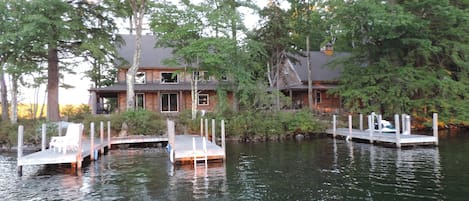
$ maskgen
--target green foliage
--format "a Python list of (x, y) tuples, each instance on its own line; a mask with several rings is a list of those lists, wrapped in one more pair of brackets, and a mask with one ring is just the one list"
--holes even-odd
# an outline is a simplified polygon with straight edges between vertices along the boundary
[(144, 110), (136, 110), (134, 111), (127, 111), (117, 115), (116, 117), (111, 118), (113, 125), (121, 126), (123, 122), (127, 123), (129, 135), (162, 135), (166, 129), (163, 117), (160, 114)]
[(342, 97), (346, 107), (355, 112), (367, 113), (373, 111), (378, 111), (382, 113), (409, 113), (425, 118), (435, 112), (440, 113), (440, 120), (449, 123), (461, 123), (467, 121), (467, 102), (469, 87), (469, 34), (469, 13), (465, 10), (458, 7), (454, 1), (440, 0), (390, 2), (369, 0), (343, 2), (336, 6), (336, 15), (334, 19), (343, 30), (339, 37), (349, 42), (353, 54), (344, 64), (345, 68), (340, 81), (342, 85), (333, 92)]
[(2, 121), (0, 125), (0, 145), (3, 144), (7, 146), (7, 148), (11, 148), (13, 146), (17, 144), (17, 133), (18, 125), (16, 124), (12, 124), (8, 122)]
[(307, 111), (291, 112), (284, 111), (276, 112), (246, 112), (242, 112), (232, 116), (227, 121), (227, 136), (238, 136), (244, 138), (252, 138), (256, 136), (263, 136), (270, 137), (275, 136), (279, 137), (283, 135), (301, 133), (316, 133), (323, 132), (326, 127), (315, 117), (313, 113)]
[(78, 106), (70, 105), (66, 105), (65, 107), (61, 108), (61, 112), (62, 116), (66, 116), (68, 120), (68, 121), (79, 122), (83, 121), (87, 115), (90, 115), (91, 113), (89, 106), (85, 104), (82, 104)]

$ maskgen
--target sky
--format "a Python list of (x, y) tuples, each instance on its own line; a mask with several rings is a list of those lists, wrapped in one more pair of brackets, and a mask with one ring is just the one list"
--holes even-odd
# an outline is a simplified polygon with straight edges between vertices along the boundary
[[(69, 74), (65, 74), (64, 79), (60, 81), (70, 85), (75, 87), (70, 89), (59, 88), (59, 102), (61, 105), (74, 104), (72, 105), (84, 104), (88, 104), (90, 99), (90, 95), (88, 90), (92, 85), (91, 80), (85, 77), (83, 73), (86, 70), (91, 68), (85, 64), (83, 64), (73, 68), (76, 72), (76, 75)], [(27, 89), (29, 88), (21, 88), (21, 93), (18, 98), (20, 103), (33, 103), (35, 99), (34, 95), (35, 89)], [(245, 15), (245, 20), (246, 26), (252, 28), (258, 21), (259, 17), (246, 12)], [(38, 96), (39, 100), (38, 103), (42, 104), (44, 101), (46, 86), (42, 86), (39, 90), (40, 92)], [(256, 4), (260, 7), (265, 7), (269, 0), (258, 0)], [(282, 4), (282, 6), (286, 6), (286, 4)]]

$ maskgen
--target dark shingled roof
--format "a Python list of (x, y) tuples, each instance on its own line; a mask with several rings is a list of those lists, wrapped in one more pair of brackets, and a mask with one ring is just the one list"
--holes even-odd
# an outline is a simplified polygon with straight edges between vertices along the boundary
[[(312, 81), (330, 81), (338, 79), (340, 75), (342, 70), (340, 66), (333, 68), (326, 65), (335, 59), (347, 56), (351, 54), (347, 53), (339, 53), (337, 52), (330, 56), (325, 55), (323, 52), (316, 51), (312, 51), (310, 54), (310, 63), (312, 67)], [(308, 81), (307, 58), (298, 55), (294, 57), (298, 60), (296, 63), (291, 62), (294, 68), (300, 77), (301, 81)]]
[[(158, 68), (171, 67), (162, 63), (166, 59), (172, 58), (173, 54), (171, 48), (155, 48), (156, 41), (155, 36), (151, 35), (142, 35), (142, 45), (141, 58), (139, 68), (153, 68), (160, 67)], [(136, 41), (135, 42), (136, 35), (121, 35), (125, 42), (122, 46), (118, 48), (118, 54), (122, 57), (128, 62), (128, 65), (123, 65), (119, 67), (127, 67), (131, 65), (133, 60), (133, 57), (135, 49)]]

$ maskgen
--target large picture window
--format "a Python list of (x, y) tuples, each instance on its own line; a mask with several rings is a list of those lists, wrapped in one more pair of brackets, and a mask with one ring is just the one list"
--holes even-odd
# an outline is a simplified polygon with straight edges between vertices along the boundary
[(198, 105), (209, 105), (209, 95), (207, 94), (199, 94), (198, 97)]
[(161, 111), (164, 112), (177, 112), (178, 110), (178, 94), (164, 93), (162, 94), (161, 95)]
[(145, 94), (143, 93), (136, 93), (135, 98), (135, 103), (136, 109), (145, 109)]
[(174, 73), (161, 73), (161, 83), (178, 83), (178, 75)]
[(145, 84), (146, 82), (146, 76), (145, 72), (137, 72), (135, 76), (135, 84)]
[(322, 100), (321, 96), (321, 93), (322, 92), (318, 91), (316, 93), (316, 103), (321, 103), (321, 98)]

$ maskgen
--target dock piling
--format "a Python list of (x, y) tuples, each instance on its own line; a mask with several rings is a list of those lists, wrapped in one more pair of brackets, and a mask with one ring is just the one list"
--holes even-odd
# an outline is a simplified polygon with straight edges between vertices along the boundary
[(368, 124), (369, 130), (368, 128), (369, 134), (369, 136), (370, 140), (369, 140), (372, 145), (373, 141), (373, 134), (374, 130), (373, 119), (373, 115), (368, 115)]
[(22, 176), (22, 165), (20, 163), (21, 159), (23, 156), (23, 143), (24, 127), (23, 125), (19, 125), (18, 130), (18, 137), (17, 154), (17, 170), (18, 176)]
[(222, 147), (224, 155), (224, 160), (226, 157), (226, 151), (225, 136), (225, 121), (223, 120), (221, 120), (221, 133)]
[(212, 143), (216, 144), (216, 127), (215, 123), (216, 123), (215, 119), (212, 119)]
[(395, 121), (395, 128), (396, 132), (395, 130), (396, 140), (396, 147), (399, 148), (401, 147), (400, 138), (400, 130), (399, 119), (399, 115), (397, 114), (396, 113), (394, 117)]
[(62, 121), (59, 121), (58, 128), (58, 136), (62, 136)]
[(383, 127), (382, 126), (382, 116), (380, 113), (378, 116), (378, 131), (381, 135)]
[(408, 135), (412, 134), (411, 133), (411, 119), (410, 115), (406, 115), (405, 119), (406, 121), (406, 130), (405, 134)]
[(203, 122), (203, 118), (201, 118), (200, 121), (200, 136), (203, 136), (204, 129)]
[(208, 139), (209, 135), (208, 130), (209, 132), (208, 125), (208, 119), (205, 119), (205, 136), (208, 141), (209, 137)]
[(90, 125), (90, 140), (91, 144), (90, 149), (90, 160), (95, 160), (94, 153), (94, 122), (91, 122)]
[(348, 120), (349, 130), (349, 134), (346, 139), (348, 141), (352, 140), (352, 115), (348, 115)]
[(81, 131), (79, 135), (78, 149), (76, 159), (77, 162), (76, 167), (77, 170), (80, 170), (82, 166), (83, 156), (83, 148), (82, 150), (83, 144), (82, 146), (83, 138), (84, 126), (82, 123), (80, 126), (80, 131)]
[(45, 151), (46, 147), (46, 124), (43, 123), (42, 125), (42, 129), (41, 144), (41, 151)]
[(360, 113), (359, 116), (359, 127), (360, 131), (363, 131), (363, 114)]
[(335, 114), (333, 116), (333, 138), (337, 137), (336, 136), (336, 132), (337, 124), (336, 118), (337, 118)]
[(103, 147), (104, 141), (104, 124), (102, 120), (100, 123), (100, 137), (101, 151), (100, 149), (102, 155), (103, 153), (104, 155), (104, 145)]
[(107, 129), (108, 145), (108, 150), (111, 150), (111, 122), (109, 121), (107, 121)]

